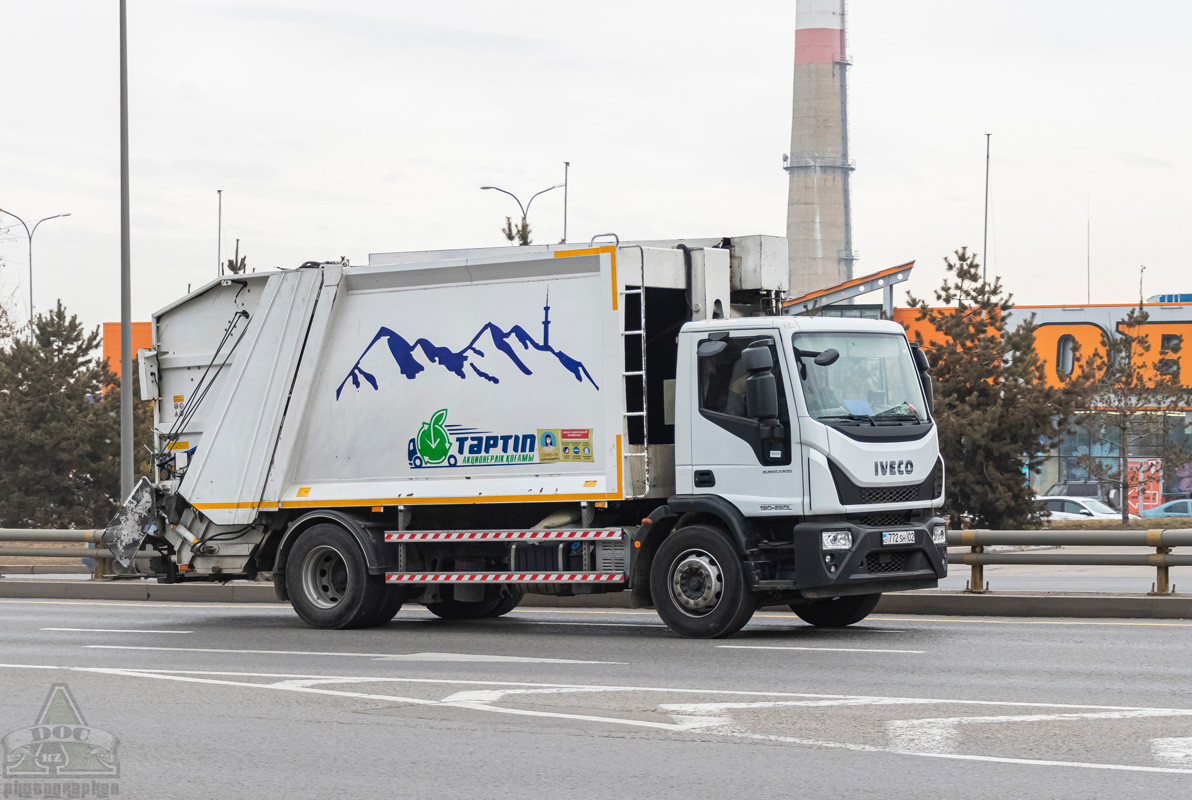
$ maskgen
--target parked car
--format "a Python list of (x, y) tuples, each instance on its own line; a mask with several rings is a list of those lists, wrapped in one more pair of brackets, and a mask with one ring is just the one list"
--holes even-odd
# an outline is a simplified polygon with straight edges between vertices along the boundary
[(1192, 516), (1192, 500), (1185, 499), (1171, 501), (1150, 509), (1142, 510), (1141, 515), (1145, 518), (1172, 517), (1185, 517)]
[(1120, 512), (1120, 489), (1117, 484), (1094, 481), (1071, 481), (1052, 484), (1044, 494), (1050, 497), (1083, 498), (1096, 499)]
[[(1050, 520), (1083, 520), (1092, 519), (1121, 520), (1121, 512), (1097, 499), (1088, 497), (1066, 497), (1046, 496), (1038, 499), (1049, 513)], [(1138, 515), (1130, 514), (1130, 518), (1139, 519)]]

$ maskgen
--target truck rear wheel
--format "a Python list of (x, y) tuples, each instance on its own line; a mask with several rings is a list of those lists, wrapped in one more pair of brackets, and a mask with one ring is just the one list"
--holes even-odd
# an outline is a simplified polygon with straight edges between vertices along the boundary
[(651, 564), (650, 585), (657, 613), (672, 631), (689, 638), (719, 638), (735, 634), (749, 621), (757, 607), (757, 599), (748, 587), (741, 559), (724, 535), (709, 526), (693, 525), (681, 529), (663, 541)]
[(806, 622), (817, 627), (845, 627), (861, 621), (873, 611), (881, 597), (881, 593), (857, 595), (817, 600), (805, 604), (792, 603), (790, 607), (794, 613)]
[(507, 586), (507, 594), (502, 594), (499, 586), (486, 587), (485, 597), (482, 601), (467, 602), (454, 599), (454, 585), (444, 586), (440, 591), (441, 601), (426, 604), (427, 609), (440, 618), (452, 620), (495, 618), (511, 612), (525, 597), (525, 590), (517, 586)]
[(507, 585), (505, 594), (501, 594), (496, 604), (485, 616), (490, 618), (494, 618), (502, 616), (510, 612), (516, 608), (524, 598), (526, 593), (524, 589), (515, 585)]
[(286, 562), (286, 587), (293, 607), (303, 621), (314, 628), (335, 629), (370, 627), (386, 623), (397, 613), (404, 596), (393, 587), (385, 586), (384, 575), (369, 575), (363, 552), (353, 536), (338, 525), (319, 524), (302, 533), (288, 555)]

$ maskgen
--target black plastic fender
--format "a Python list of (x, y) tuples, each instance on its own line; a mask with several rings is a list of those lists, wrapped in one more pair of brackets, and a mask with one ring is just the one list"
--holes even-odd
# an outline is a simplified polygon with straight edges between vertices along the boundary
[(362, 549), (368, 570), (370, 574), (380, 574), (385, 572), (387, 567), (393, 565), (387, 564), (375, 531), (371, 530), (358, 518), (342, 512), (327, 510), (321, 510), (308, 513), (293, 521), (286, 529), (278, 546), (273, 569), (273, 580), (276, 593), (280, 601), (288, 601), (288, 594), (285, 587), (285, 564), (290, 550), (300, 534), (314, 524), (323, 523), (331, 523), (339, 525), (352, 534)]
[(705, 514), (715, 517), (721, 521), (743, 557), (748, 555), (756, 549), (756, 538), (748, 521), (737, 507), (727, 500), (717, 495), (702, 494), (698, 495), (674, 495), (667, 501), (667, 508), (679, 515), (692, 512)]
[(630, 552), (629, 575), (632, 607), (653, 607), (649, 575), (654, 556), (662, 542), (674, 528), (683, 514), (692, 513), (705, 514), (715, 518), (729, 534), (728, 538), (745, 561), (753, 549), (754, 536), (745, 517), (731, 502), (714, 495), (676, 495), (650, 513), (636, 533)]

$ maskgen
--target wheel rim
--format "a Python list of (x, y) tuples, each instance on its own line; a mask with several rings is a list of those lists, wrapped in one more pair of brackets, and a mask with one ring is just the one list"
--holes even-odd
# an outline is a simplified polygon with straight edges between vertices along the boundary
[(679, 555), (672, 563), (670, 571), (670, 594), (675, 606), (686, 615), (694, 617), (702, 617), (712, 612), (718, 605), (723, 595), (723, 572), (715, 558), (704, 550), (690, 550)]
[(333, 608), (342, 602), (348, 588), (348, 571), (346, 561), (342, 554), (332, 546), (323, 545), (312, 549), (306, 556), (301, 567), (302, 583), (307, 599), (318, 607), (325, 609)]

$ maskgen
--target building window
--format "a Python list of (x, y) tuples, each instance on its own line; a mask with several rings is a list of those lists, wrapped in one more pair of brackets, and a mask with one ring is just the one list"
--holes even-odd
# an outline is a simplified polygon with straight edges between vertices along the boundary
[(1057, 344), (1056, 371), (1061, 379), (1067, 379), (1072, 375), (1075, 365), (1076, 339), (1070, 334), (1065, 334), (1059, 338)]

